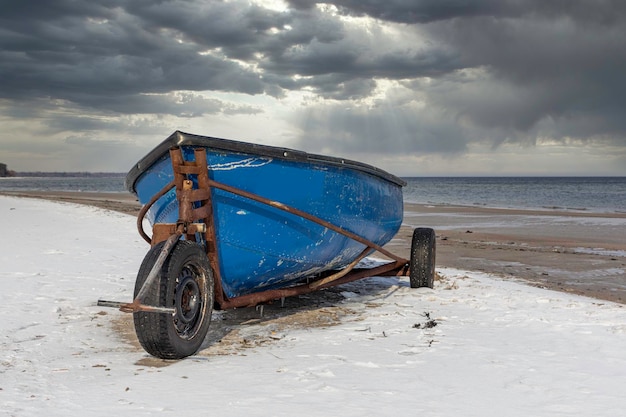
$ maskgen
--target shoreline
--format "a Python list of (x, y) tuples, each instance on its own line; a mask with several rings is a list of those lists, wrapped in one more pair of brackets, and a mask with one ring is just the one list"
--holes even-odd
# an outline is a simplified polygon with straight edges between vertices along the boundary
[[(394, 239), (385, 248), (402, 257), (409, 258), (413, 227), (433, 227), (437, 236), (437, 266), (489, 273), (501, 277), (522, 281), (530, 285), (626, 304), (626, 241), (623, 237), (626, 226), (626, 213), (605, 213), (597, 212), (533, 210), (405, 203), (404, 224)], [(28, 191), (12, 192), (0, 191), (0, 195), (83, 204), (120, 212), (136, 216), (141, 206), (131, 193), (76, 192), (52, 191)]]
[(418, 205), (407, 204), (403, 226), (397, 236), (389, 245), (401, 256), (407, 256), (413, 228), (422, 226), (435, 228), (437, 235), (437, 265), (464, 270), (480, 271), (506, 278), (520, 280), (531, 285), (626, 304), (626, 241), (623, 237), (626, 226), (626, 215), (621, 213), (588, 213), (530, 210)]
[(477, 205), (442, 204), (411, 202), (404, 202), (405, 208), (420, 207), (420, 211), (432, 212), (437, 211), (462, 210), (467, 213), (498, 214), (508, 213), (509, 214), (522, 214), (566, 216), (577, 217), (591, 217), (626, 218), (626, 212), (618, 211), (595, 211), (591, 209), (581, 208), (553, 207), (520, 208), (506, 207), (497, 207)]
[(67, 202), (88, 205), (120, 212), (136, 216), (141, 208), (141, 206), (135, 196), (127, 192), (121, 192), (117, 193), (111, 192), (93, 192), (71, 191), (0, 191), (0, 195), (27, 198), (34, 198), (60, 202)]

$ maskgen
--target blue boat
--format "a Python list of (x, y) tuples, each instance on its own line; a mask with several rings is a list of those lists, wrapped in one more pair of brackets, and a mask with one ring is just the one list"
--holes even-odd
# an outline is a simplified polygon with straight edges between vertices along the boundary
[[(127, 175), (125, 187), (145, 205), (138, 219), (139, 231), (152, 245), (138, 274), (133, 304), (114, 305), (134, 313), (136, 330), (142, 346), (150, 353), (161, 358), (180, 358), (192, 354), (198, 349), (207, 330), (211, 309), (249, 306), (290, 295), (300, 294), (368, 276), (379, 275), (411, 275), (411, 286), (431, 286), (434, 275), (434, 232), (430, 229), (415, 229), (410, 261), (397, 257), (381, 248), (396, 235), (403, 221), (403, 180), (378, 168), (351, 160), (312, 154), (294, 150), (190, 134), (176, 131), (136, 164)], [(354, 269), (358, 261), (377, 250), (393, 260), (372, 272)], [(143, 231), (144, 217), (153, 229), (152, 238)], [(164, 313), (171, 313), (172, 320), (164, 321), (158, 318)]]
[[(309, 154), (288, 149), (269, 147), (175, 132), (137, 165), (128, 175), (126, 186), (145, 205), (156, 193), (174, 178), (168, 151), (173, 146), (181, 147), (184, 159), (193, 159), (193, 150), (198, 147), (206, 148), (209, 178), (302, 210), (359, 235), (381, 246), (395, 236), (403, 220), (402, 180), (373, 167), (352, 161)], [(223, 289), (229, 298), (273, 288), (283, 287), (330, 269), (342, 268), (350, 263), (365, 249), (364, 245), (302, 218), (221, 190), (214, 190), (212, 197), (216, 221), (216, 234)], [(175, 191), (171, 189), (148, 212), (147, 218), (151, 225), (158, 223), (175, 223), (178, 218), (178, 204)]]

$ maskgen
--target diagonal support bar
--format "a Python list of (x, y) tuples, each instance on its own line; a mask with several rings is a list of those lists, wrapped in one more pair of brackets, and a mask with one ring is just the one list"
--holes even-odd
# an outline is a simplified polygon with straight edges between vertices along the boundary
[(298, 216), (320, 225), (337, 233), (345, 236), (370, 248), (374, 249), (380, 253), (396, 261), (408, 261), (388, 251), (379, 245), (349, 231), (320, 218), (293, 207), (263, 197), (225, 184), (209, 179), (208, 184), (212, 187), (223, 190), (278, 209)]
[(141, 288), (138, 293), (133, 302), (129, 303), (101, 300), (98, 301), (98, 306), (111, 307), (119, 308), (121, 311), (131, 313), (142, 311), (148, 311), (166, 313), (174, 314), (175, 310), (174, 308), (155, 306), (149, 306), (142, 304), (142, 301), (149, 289), (153, 286), (155, 281), (158, 276), (165, 261), (176, 243), (179, 239), (181, 233), (177, 233), (170, 236), (166, 241), (164, 245)]

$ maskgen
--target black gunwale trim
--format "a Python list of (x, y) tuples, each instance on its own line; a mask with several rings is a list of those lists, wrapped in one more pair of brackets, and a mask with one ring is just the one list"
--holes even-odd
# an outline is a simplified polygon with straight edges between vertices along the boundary
[(171, 148), (179, 146), (199, 146), (232, 152), (256, 155), (297, 162), (306, 162), (345, 167), (374, 175), (402, 187), (406, 185), (405, 181), (379, 168), (363, 163), (346, 159), (315, 154), (311, 154), (301, 151), (286, 148), (263, 145), (186, 133), (180, 131), (176, 131), (157, 146), (130, 169), (126, 177), (125, 184), (128, 191), (135, 194), (135, 182), (150, 166), (163, 157)]

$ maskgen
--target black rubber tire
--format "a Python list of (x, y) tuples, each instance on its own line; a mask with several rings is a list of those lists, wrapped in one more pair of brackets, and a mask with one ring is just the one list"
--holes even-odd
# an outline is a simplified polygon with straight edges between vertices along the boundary
[(411, 288), (419, 288), (424, 287), (433, 288), (434, 284), (435, 272), (436, 244), (436, 238), (435, 231), (430, 228), (415, 228), (413, 235), (411, 247), (410, 269), (409, 274)]
[[(171, 307), (176, 307), (176, 314), (148, 312), (137, 312), (133, 314), (136, 334), (142, 347), (150, 354), (161, 359), (180, 359), (195, 354), (200, 348), (208, 332), (214, 301), (214, 277), (206, 254), (199, 244), (189, 241), (178, 241), (165, 261), (155, 283), (142, 301), (148, 305)], [(146, 254), (137, 276), (134, 293), (136, 297), (157, 259), (163, 246), (163, 242), (156, 245)], [(195, 298), (188, 297), (190, 293), (195, 294)]]

